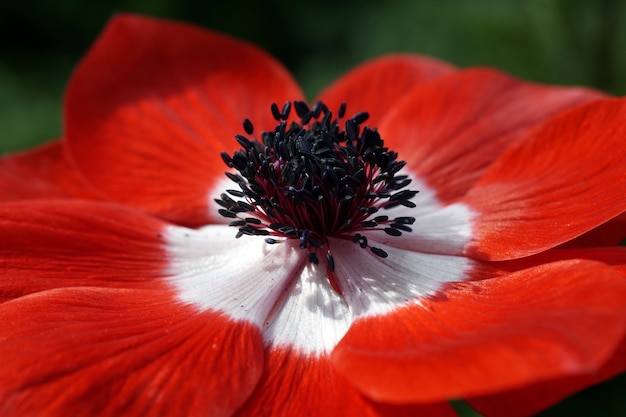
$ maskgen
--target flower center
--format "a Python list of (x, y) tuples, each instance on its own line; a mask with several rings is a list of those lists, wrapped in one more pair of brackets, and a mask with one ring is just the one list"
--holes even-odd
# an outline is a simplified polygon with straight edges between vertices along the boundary
[(340, 120), (344, 118), (346, 107), (344, 102), (340, 107), (336, 118), (323, 102), (317, 102), (311, 109), (304, 101), (294, 101), (293, 106), (300, 122), (288, 122), (293, 103), (287, 102), (282, 109), (273, 103), (270, 110), (278, 123), (274, 131), (261, 132), (259, 139), (250, 120), (246, 119), (242, 125), (246, 134), (234, 136), (242, 148), (231, 156), (223, 151), (221, 155), (226, 164), (240, 174), (226, 173), (228, 177), (238, 185), (240, 189), (229, 189), (215, 200), (222, 208), (218, 212), (224, 217), (233, 219), (230, 225), (238, 228), (237, 239), (243, 235), (265, 236), (267, 244), (274, 244), (286, 239), (298, 239), (300, 248), (307, 251), (310, 263), (319, 264), (319, 253), (325, 257), (328, 271), (334, 272), (335, 262), (328, 244), (328, 237), (350, 240), (380, 257), (387, 257), (387, 253), (382, 249), (369, 245), (367, 238), (360, 233), (366, 230), (382, 230), (391, 236), (401, 236), (403, 232), (410, 232), (415, 217), (390, 217), (378, 214), (380, 210), (398, 206), (415, 207), (411, 200), (419, 191), (403, 190), (411, 181), (406, 175), (397, 175), (406, 162), (397, 160), (398, 154), (386, 148), (378, 131), (362, 124), (370, 117), (366, 112), (358, 113), (344, 122), (345, 129), (340, 128)]

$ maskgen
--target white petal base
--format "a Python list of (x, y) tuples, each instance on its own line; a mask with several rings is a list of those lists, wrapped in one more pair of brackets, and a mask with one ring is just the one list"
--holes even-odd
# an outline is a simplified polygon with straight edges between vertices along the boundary
[(284, 290), (290, 279), (298, 274), (306, 258), (302, 252), (290, 242), (273, 245), (264, 244), (263, 239), (245, 236), (235, 240), (236, 229), (232, 227), (214, 225), (196, 230), (171, 226), (165, 232), (170, 263), (168, 274), (179, 295), (179, 299), (183, 302), (196, 305), (200, 310), (210, 310), (220, 311), (236, 320), (247, 320), (261, 327), (276, 301)]
[[(215, 225), (193, 230), (171, 226), (167, 231), (171, 281), (183, 302), (195, 305), (198, 309), (219, 311), (233, 319), (253, 322), (263, 331), (265, 344), (296, 349), (305, 354), (319, 355), (330, 352), (344, 336), (352, 323), (362, 317), (386, 314), (403, 305), (415, 303), (438, 292), (446, 283), (464, 281), (472, 267), (472, 260), (458, 256), (471, 236), (471, 211), (461, 203), (442, 207), (434, 192), (421, 181), (414, 179), (411, 188), (421, 190), (413, 201), (418, 205), (413, 209), (399, 207), (386, 212), (390, 217), (411, 216), (416, 218), (412, 233), (405, 233), (400, 237), (391, 237), (381, 231), (367, 231), (369, 244), (385, 250), (389, 256), (382, 258), (350, 241), (330, 239), (329, 244), (336, 266), (333, 276), (340, 292), (332, 288), (325, 260), (325, 253), (318, 253), (319, 265), (309, 264), (307, 251), (299, 248), (297, 239), (269, 245), (260, 237), (245, 236), (235, 240), (236, 228)], [(215, 190), (227, 189), (235, 184), (226, 179)]]
[(201, 311), (208, 310), (219, 311), (233, 319), (252, 322), (262, 329), (266, 344), (293, 348), (305, 354), (319, 355), (330, 352), (346, 333), (352, 322), (360, 317), (383, 314), (407, 303), (419, 303), (420, 299), (436, 293), (445, 283), (462, 281), (471, 267), (471, 261), (462, 257), (419, 253), (372, 242), (389, 253), (389, 258), (381, 258), (351, 242), (333, 239), (329, 243), (336, 262), (335, 278), (343, 294), (332, 289), (324, 261), (319, 265), (308, 264), (306, 251), (299, 249), (296, 241), (290, 240), (274, 245), (266, 244), (262, 238), (245, 236), (239, 239), (234, 239), (235, 229), (227, 226), (211, 226), (198, 230), (170, 226), (166, 231), (170, 264), (168, 274), (181, 302), (194, 305)]

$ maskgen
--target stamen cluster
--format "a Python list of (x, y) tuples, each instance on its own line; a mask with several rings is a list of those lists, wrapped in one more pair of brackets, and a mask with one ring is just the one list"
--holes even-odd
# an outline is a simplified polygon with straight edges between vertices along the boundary
[(365, 112), (358, 113), (345, 121), (345, 129), (341, 129), (339, 120), (344, 118), (346, 106), (342, 104), (335, 119), (326, 105), (318, 101), (312, 108), (302, 101), (294, 101), (293, 106), (299, 122), (289, 120), (293, 103), (287, 102), (281, 110), (275, 103), (271, 107), (272, 114), (278, 123), (274, 131), (262, 132), (260, 141), (255, 134), (253, 125), (247, 118), (243, 124), (245, 135), (234, 136), (242, 149), (231, 155), (222, 151), (222, 157), (227, 166), (236, 170), (238, 174), (227, 172), (227, 176), (238, 185), (240, 189), (229, 189), (215, 200), (222, 208), (218, 212), (224, 217), (233, 219), (230, 225), (238, 228), (237, 238), (243, 235), (266, 236), (265, 241), (271, 245), (285, 239), (300, 239), (300, 248), (308, 250), (309, 262), (319, 264), (318, 252), (324, 250), (328, 269), (333, 272), (335, 263), (328, 247), (328, 237), (350, 240), (380, 257), (388, 257), (383, 249), (370, 246), (366, 237), (359, 233), (365, 230), (382, 230), (390, 236), (398, 236), (411, 231), (410, 225), (416, 220), (412, 217), (398, 217), (391, 219), (386, 215), (378, 215), (379, 210), (398, 206), (415, 207), (411, 200), (419, 191), (401, 190), (412, 181), (405, 175), (397, 175), (406, 162), (397, 160), (398, 154), (385, 147), (384, 142), (376, 130), (362, 125), (370, 116)]

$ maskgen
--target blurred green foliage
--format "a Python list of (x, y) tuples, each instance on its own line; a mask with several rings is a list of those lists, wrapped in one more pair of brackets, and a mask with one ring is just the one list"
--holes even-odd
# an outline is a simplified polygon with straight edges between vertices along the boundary
[(240, 0), (236, 2), (209, 2), (198, 0), (113, 0), (103, 3), (69, 0), (62, 2), (8, 0), (0, 3), (0, 124), (2, 128), (0, 152), (22, 149), (62, 134), (61, 111), (63, 90), (72, 69), (111, 15), (120, 11), (129, 11), (193, 22), (252, 41), (274, 54), (291, 69), (310, 97), (348, 69), (368, 58), (394, 51), (409, 51), (436, 56), (460, 66), (493, 66), (523, 78), (546, 83), (587, 85), (618, 95), (626, 93), (626, 0), (458, 0), (435, 1), (427, 0), (350, 1), (319, 0), (315, 2)]
[[(431, 55), (461, 66), (492, 66), (526, 79), (544, 83), (586, 85), (620, 96), (626, 93), (626, 1), (616, 0), (396, 0), (381, 1), (367, 0), (318, 0), (314, 2), (241, 0), (234, 2), (210, 2), (198, 0), (113, 0), (102, 2), (32, 0), (28, 1), (5, 0), (0, 6), (0, 151), (8, 152), (26, 148), (62, 135), (62, 110), (63, 90), (74, 66), (112, 14), (123, 10), (193, 22), (254, 42), (278, 57), (295, 75), (310, 97), (345, 71), (366, 59), (389, 52), (406, 51)], [(613, 381), (590, 389), (545, 412), (541, 416), (626, 416), (626, 398), (621, 394), (626, 386), (626, 377), (622, 376)], [(475, 416), (460, 403), (456, 405), (467, 416)]]

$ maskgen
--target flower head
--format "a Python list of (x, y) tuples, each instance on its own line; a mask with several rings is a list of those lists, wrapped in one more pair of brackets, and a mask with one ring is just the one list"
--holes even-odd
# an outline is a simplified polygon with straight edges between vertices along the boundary
[(455, 415), (446, 400), (462, 397), (489, 415), (530, 414), (587, 385), (625, 370), (626, 286), (626, 254), (620, 247), (580, 248), (581, 242), (612, 242), (625, 236), (623, 226), (609, 234), (597, 229), (626, 211), (626, 147), (626, 102), (590, 90), (528, 84), (488, 69), (457, 70), (433, 59), (397, 54), (365, 63), (330, 86), (309, 107), (295, 81), (279, 63), (251, 45), (187, 25), (132, 16), (114, 18), (78, 67), (67, 90), (64, 140), (2, 160), (0, 220), (0, 298), (0, 413), (29, 415), (205, 415), (220, 416), (367, 415)]

